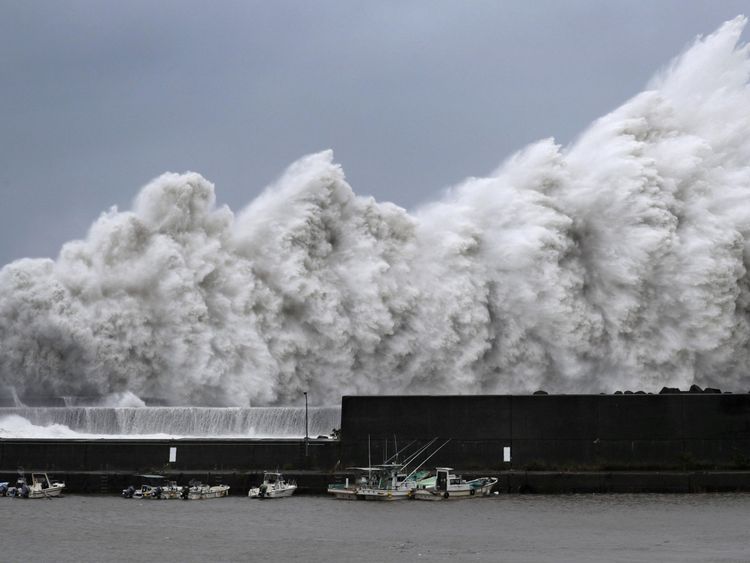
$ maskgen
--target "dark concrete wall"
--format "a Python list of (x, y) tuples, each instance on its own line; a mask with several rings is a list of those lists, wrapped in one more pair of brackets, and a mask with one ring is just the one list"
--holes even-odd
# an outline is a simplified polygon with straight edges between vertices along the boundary
[[(736, 469), (750, 466), (750, 394), (692, 394), (663, 395), (585, 395), (345, 397), (342, 402), (342, 464), (360, 465), (368, 462), (368, 434), (373, 463), (384, 459), (386, 447), (392, 453), (394, 434), (402, 446), (412, 440), (423, 443), (433, 437), (452, 440), (429, 462), (430, 466), (445, 464), (467, 469), (477, 468), (496, 469), (521, 468), (544, 469), (659, 469), (692, 468)], [(512, 464), (503, 463), (503, 449), (511, 446)]]
[[(132, 473), (196, 471), (217, 471), (283, 469), (299, 469), (332, 470), (338, 460), (338, 441), (311, 439), (306, 449), (304, 440), (222, 440), (218, 439), (180, 440), (34, 440), (0, 440), (0, 470), (14, 470), (19, 466), (28, 471), (44, 470), (50, 472), (83, 471), (103, 471)], [(177, 462), (169, 463), (169, 447), (177, 447)]]

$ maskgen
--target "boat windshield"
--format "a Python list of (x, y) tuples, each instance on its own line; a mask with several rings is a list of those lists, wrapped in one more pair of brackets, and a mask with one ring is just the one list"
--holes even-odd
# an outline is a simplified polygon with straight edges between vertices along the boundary
[(46, 474), (32, 474), (32, 484), (34, 485), (38, 484), (44, 488), (50, 488), (49, 480)]

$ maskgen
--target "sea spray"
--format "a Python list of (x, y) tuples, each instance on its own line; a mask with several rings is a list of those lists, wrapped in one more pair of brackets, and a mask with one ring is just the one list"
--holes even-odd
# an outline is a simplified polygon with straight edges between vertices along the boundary
[[(32, 408), (0, 408), (0, 436), (7, 438), (149, 438), (183, 437), (263, 438), (300, 438), (305, 436), (305, 407), (208, 408), (204, 407), (40, 407)], [(311, 437), (327, 436), (340, 427), (340, 407), (310, 407), (307, 413), (307, 428)]]
[(215, 207), (214, 186), (196, 173), (162, 175), (141, 190), (131, 211), (109, 210), (94, 223), (85, 239), (65, 244), (56, 260), (18, 260), (0, 270), (0, 382), (31, 395), (156, 397), (175, 405), (248, 405), (297, 404), (304, 390), (316, 404), (333, 404), (346, 393), (480, 393), (528, 391), (589, 392), (697, 384), (741, 390), (750, 387), (748, 262), (750, 258), (750, 51), (738, 42), (746, 21), (740, 16), (694, 44), (651, 82), (648, 89), (597, 121), (568, 148), (546, 139), (514, 154), (490, 177), (468, 179), (435, 203), (411, 214), (394, 205), (356, 196), (329, 151), (304, 157), (236, 217), (227, 207)]

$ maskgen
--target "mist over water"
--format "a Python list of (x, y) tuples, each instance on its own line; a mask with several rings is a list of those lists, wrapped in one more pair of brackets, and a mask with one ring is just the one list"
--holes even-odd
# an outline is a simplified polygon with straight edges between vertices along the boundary
[(738, 40), (747, 20), (740, 16), (690, 47), (635, 97), (591, 125), (574, 144), (564, 148), (547, 138), (510, 157), (488, 178), (471, 178), (413, 215), (392, 204), (356, 196), (330, 151), (304, 157), (239, 214), (215, 205), (214, 185), (196, 173), (165, 174), (141, 189), (131, 211), (108, 210), (92, 225), (86, 239), (65, 243), (57, 259), (19, 259), (0, 270), (0, 382), (26, 394), (158, 397), (173, 405), (297, 405), (304, 390), (315, 404), (336, 404), (343, 393), (482, 393), (534, 391), (589, 392), (699, 385), (739, 391), (749, 389), (750, 296), (747, 267), (750, 256), (750, 50)]

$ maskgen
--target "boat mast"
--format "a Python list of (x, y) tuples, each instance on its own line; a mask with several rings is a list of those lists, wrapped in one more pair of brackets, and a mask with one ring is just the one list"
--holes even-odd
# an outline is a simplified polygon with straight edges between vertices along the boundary
[(437, 436), (431, 440), (425, 445), (420, 448), (405, 459), (403, 463), (403, 469), (405, 470), (412, 462), (417, 460), (419, 456), (430, 448), (438, 439)]
[(418, 470), (432, 457), (446, 445), (452, 440), (448, 439), (425, 459), (422, 463), (413, 470), (407, 477), (407, 479), (413, 475)]

